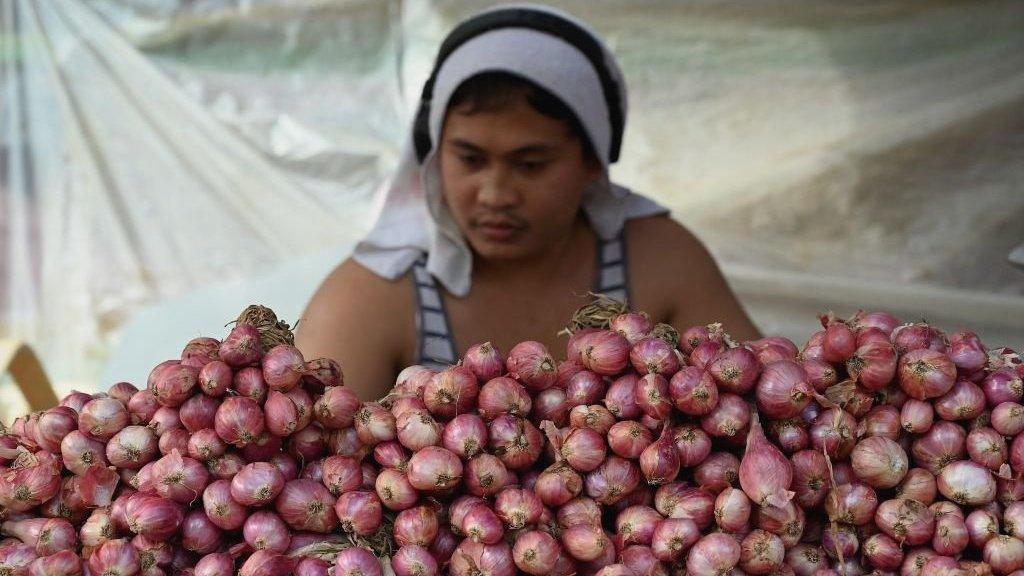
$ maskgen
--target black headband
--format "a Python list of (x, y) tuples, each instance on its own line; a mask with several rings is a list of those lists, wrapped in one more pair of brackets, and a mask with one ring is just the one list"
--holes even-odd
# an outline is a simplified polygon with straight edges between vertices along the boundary
[(414, 122), (413, 137), (418, 159), (421, 164), (432, 149), (429, 127), (430, 106), (437, 75), (444, 61), (460, 46), (472, 38), (493, 30), (504, 28), (527, 28), (546, 33), (564, 40), (579, 50), (591, 63), (599, 77), (611, 124), (611, 138), (609, 150), (609, 162), (617, 162), (620, 151), (625, 119), (617, 83), (606, 66), (603, 47), (589, 32), (570, 21), (551, 13), (527, 8), (509, 8), (489, 12), (470, 19), (457, 26), (442, 43), (431, 74), (424, 86), (419, 109)]

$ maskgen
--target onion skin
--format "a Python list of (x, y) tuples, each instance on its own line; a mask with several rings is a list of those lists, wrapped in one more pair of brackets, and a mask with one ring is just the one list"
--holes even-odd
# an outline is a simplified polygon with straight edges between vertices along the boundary
[(687, 572), (693, 576), (713, 576), (727, 572), (739, 562), (741, 555), (741, 548), (739, 543), (732, 537), (722, 534), (711, 534), (704, 537), (693, 545), (688, 554), (686, 564)]
[(890, 439), (882, 437), (872, 437), (861, 440), (855, 447), (851, 455), (851, 461), (855, 473), (859, 478), (873, 487), (885, 489), (895, 487), (905, 476), (909, 467), (908, 457), (902, 448), (897, 443)]
[(955, 385), (956, 368), (952, 361), (943, 353), (928, 349), (919, 349), (908, 352), (900, 358), (898, 371), (900, 384), (903, 389), (910, 397), (920, 400), (924, 400), (941, 396), (947, 393)]
[(992, 476), (991, 471), (973, 461), (957, 461), (944, 467), (937, 480), (937, 489), (948, 499), (962, 505), (975, 506), (983, 505), (994, 501), (996, 494), (996, 483)]
[(911, 546), (921, 545), (931, 540), (935, 530), (935, 519), (933, 514), (923, 503), (909, 499), (891, 500), (881, 503), (875, 512), (875, 522), (886, 534), (898, 541), (902, 541)]

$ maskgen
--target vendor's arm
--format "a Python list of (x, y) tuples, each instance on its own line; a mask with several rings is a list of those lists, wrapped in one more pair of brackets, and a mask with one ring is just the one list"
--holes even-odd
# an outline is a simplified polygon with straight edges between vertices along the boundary
[(644, 291), (645, 300), (663, 303), (667, 306), (666, 314), (671, 325), (682, 331), (691, 326), (720, 322), (734, 339), (741, 341), (761, 338), (760, 332), (751, 320), (729, 286), (717, 264), (703, 243), (683, 226), (666, 216), (632, 220), (628, 229), (632, 267), (643, 284), (639, 289)]
[(340, 363), (346, 384), (363, 400), (377, 400), (386, 394), (394, 384), (394, 377), (403, 361), (401, 347), (414, 332), (414, 321), (411, 310), (412, 291), (407, 280), (387, 281), (350, 259), (336, 268), (322, 284), (307, 306), (297, 327), (296, 344), (306, 358), (329, 357)]

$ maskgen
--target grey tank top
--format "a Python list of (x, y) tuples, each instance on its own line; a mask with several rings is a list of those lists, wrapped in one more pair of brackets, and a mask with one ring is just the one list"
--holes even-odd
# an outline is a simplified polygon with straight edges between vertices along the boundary
[[(417, 363), (435, 370), (441, 370), (458, 362), (458, 353), (443, 299), (434, 278), (426, 269), (426, 256), (424, 255), (413, 265), (413, 272), (417, 302), (416, 322), (417, 330)], [(629, 302), (627, 255), (624, 233), (620, 232), (619, 236), (610, 240), (600, 240), (597, 251), (596, 274), (593, 291), (623, 301)]]

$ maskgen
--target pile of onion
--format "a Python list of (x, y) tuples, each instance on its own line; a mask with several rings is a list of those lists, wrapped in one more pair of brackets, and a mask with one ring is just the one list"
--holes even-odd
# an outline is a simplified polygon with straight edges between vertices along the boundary
[(624, 575), (639, 576), (839, 575), (1024, 574), (1024, 439), (1024, 364), (1014, 350), (987, 348), (972, 331), (945, 334), (929, 324), (903, 324), (889, 314), (859, 312), (846, 320), (829, 313), (802, 347), (781, 336), (736, 343), (719, 324), (689, 327), (682, 332), (601, 300), (577, 312), (561, 362), (541, 342), (523, 341), (504, 353), (490, 342), (471, 346), (458, 364), (439, 371), (416, 365), (401, 371), (389, 396), (364, 403), (344, 385), (340, 366), (328, 359), (306, 360), (267, 308), (237, 324), (223, 340), (196, 337), (177, 358), (156, 366), (143, 388), (120, 382), (101, 394), (71, 393), (59, 406), (17, 419), (0, 439), (0, 574), (193, 574), (378, 576), (390, 568), (396, 576)]

